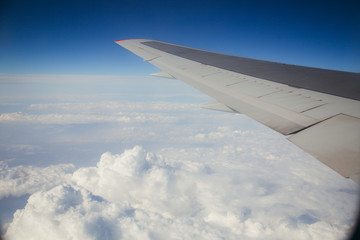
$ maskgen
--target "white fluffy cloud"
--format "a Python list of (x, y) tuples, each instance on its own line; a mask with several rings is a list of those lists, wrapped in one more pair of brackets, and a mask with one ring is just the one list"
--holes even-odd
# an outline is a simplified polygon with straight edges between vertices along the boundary
[(20, 196), (26, 194), (31, 194), (36, 192), (40, 190), (47, 190), (64, 182), (70, 175), (75, 169), (75, 166), (71, 164), (62, 164), (49, 166), (44, 168), (28, 166), (23, 166), (9, 167), (5, 162), (0, 162), (0, 199), (10, 196)]
[[(264, 163), (261, 170), (250, 161), (236, 161), (227, 155), (230, 149), (225, 148), (217, 153), (218, 161), (207, 161), (203, 158), (193, 161), (202, 151), (189, 152), (176, 160), (149, 152), (137, 146), (120, 154), (104, 153), (95, 167), (80, 168), (73, 173), (61, 173), (71, 179), (62, 182), (50, 189), (41, 188), (31, 195), (24, 209), (17, 210), (6, 234), (7, 239), (170, 239), (286, 239), (290, 236), (294, 239), (338, 239), (345, 236), (351, 226), (356, 208), (351, 202), (356, 200), (356, 188), (347, 187), (344, 183), (333, 186), (300, 181), (290, 174), (275, 170), (274, 161), (284, 161), (277, 158), (263, 158)], [(48, 169), (45, 169), (38, 174), (56, 175)], [(290, 171), (301, 171), (300, 166), (296, 165)]]

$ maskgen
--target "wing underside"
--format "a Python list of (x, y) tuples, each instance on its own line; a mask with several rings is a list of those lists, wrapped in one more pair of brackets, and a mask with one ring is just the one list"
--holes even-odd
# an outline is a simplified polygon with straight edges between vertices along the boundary
[(213, 103), (205, 104), (201, 107), (223, 111), (242, 113), (271, 128), (287, 136), (289, 140), (346, 178), (351, 178), (360, 185), (360, 74), (312, 68), (271, 62), (215, 53), (151, 40), (139, 39), (117, 40), (116, 43), (132, 52), (162, 70), (156, 76), (179, 79), (215, 99)]

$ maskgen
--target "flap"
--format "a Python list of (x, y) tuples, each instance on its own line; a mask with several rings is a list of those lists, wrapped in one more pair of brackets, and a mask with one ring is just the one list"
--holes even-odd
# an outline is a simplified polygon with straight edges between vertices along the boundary
[(175, 78), (169, 74), (165, 72), (157, 72), (159, 73), (155, 73), (149, 74), (152, 76), (160, 77), (164, 78), (173, 79)]
[(201, 108), (209, 109), (214, 110), (226, 112), (236, 112), (234, 111), (230, 108), (225, 105), (220, 103), (216, 101), (213, 102), (200, 105)]

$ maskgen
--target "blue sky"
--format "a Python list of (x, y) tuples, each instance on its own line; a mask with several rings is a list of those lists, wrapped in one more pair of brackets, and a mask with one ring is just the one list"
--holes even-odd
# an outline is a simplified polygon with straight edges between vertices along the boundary
[(148, 38), (198, 48), (242, 56), (302, 65), (356, 72), (360, 72), (360, 17), (358, 13), (359, 5), (358, 1), (286, 1), (139, 1), (135, 0), (121, 1), (32, 1), (8, 0), (1, 4), (0, 36), (0, 73), (71, 74), (122, 75), (145, 75), (157, 70), (149, 64), (145, 64), (137, 57), (120, 48), (112, 41), (124, 38)]

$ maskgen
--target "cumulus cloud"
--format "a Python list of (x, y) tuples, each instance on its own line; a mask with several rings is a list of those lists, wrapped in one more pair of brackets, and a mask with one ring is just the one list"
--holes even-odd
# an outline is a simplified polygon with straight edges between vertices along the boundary
[(75, 169), (75, 166), (71, 164), (66, 164), (52, 165), (44, 168), (29, 166), (22, 166), (10, 167), (4, 162), (0, 162), (0, 199), (10, 196), (19, 196), (27, 194), (31, 194), (41, 190), (47, 190), (64, 182), (70, 175)]
[[(225, 154), (230, 150), (224, 148), (219, 152), (217, 161), (193, 160), (201, 151), (185, 154), (181, 158), (175, 159), (145, 151), (142, 147), (137, 146), (120, 154), (104, 153), (96, 166), (80, 168), (73, 172), (64, 171), (60, 174), (67, 177), (68, 181), (62, 181), (52, 188), (41, 188), (30, 196), (24, 209), (17, 210), (12, 221), (9, 225), (6, 235), (9, 239), (167, 239), (286, 239), (290, 236), (295, 239), (338, 239), (346, 235), (351, 226), (356, 206), (350, 203), (357, 198), (355, 189), (342, 184), (335, 186), (313, 186), (310, 191), (310, 183), (298, 181), (288, 173), (278, 177), (274, 176), (280, 172), (274, 171), (273, 158), (264, 159), (263, 170), (249, 161), (234, 161)], [(55, 175), (45, 168), (39, 174)], [(321, 191), (317, 192), (318, 188), (324, 187)]]

